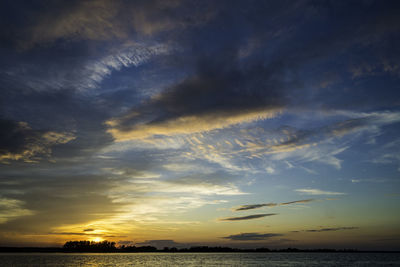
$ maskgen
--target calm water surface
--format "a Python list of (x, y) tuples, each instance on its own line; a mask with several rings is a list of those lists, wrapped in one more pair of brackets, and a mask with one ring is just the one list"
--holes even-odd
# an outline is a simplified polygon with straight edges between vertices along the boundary
[(192, 266), (325, 266), (400, 266), (400, 253), (247, 253), (159, 253), (142, 253), (126, 254), (124, 253), (100, 254), (46, 253), (0, 253), (0, 266), (97, 266), (183, 266), (187, 267)]

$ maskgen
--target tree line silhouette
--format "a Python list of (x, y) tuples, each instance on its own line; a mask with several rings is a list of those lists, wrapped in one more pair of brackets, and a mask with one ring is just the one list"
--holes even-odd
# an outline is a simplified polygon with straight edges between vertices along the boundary
[(117, 244), (115, 242), (103, 241), (99, 242), (91, 241), (68, 241), (62, 247), (64, 251), (83, 252), (115, 252), (118, 250), (115, 245)]
[(152, 246), (130, 246), (124, 245), (117, 247), (115, 242), (103, 241), (99, 242), (91, 241), (68, 241), (62, 246), (62, 251), (67, 252), (197, 252), (195, 253), (202, 252), (355, 252), (358, 250), (348, 249), (343, 250), (327, 249), (309, 249), (303, 250), (295, 248), (277, 249), (262, 248), (248, 249), (244, 249), (227, 247), (223, 247), (195, 246), (188, 248), (165, 247), (162, 249), (158, 249)]
[(97, 242), (84, 240), (86, 241), (68, 241), (61, 247), (50, 247), (46, 248), (42, 247), (38, 248), (32, 247), (0, 247), (0, 252), (79, 252), (120, 252), (124, 253), (147, 252), (164, 252), (171, 253), (190, 252), (194, 253), (209, 252), (245, 252), (249, 253), (256, 252), (368, 252), (366, 251), (360, 251), (353, 249), (344, 249), (340, 250), (330, 249), (299, 249), (295, 248), (277, 249), (261, 248), (249, 249), (245, 249), (226, 247), (195, 246), (188, 248), (164, 247), (162, 250), (152, 246), (138, 246), (123, 245), (117, 247), (115, 242), (106, 241)]

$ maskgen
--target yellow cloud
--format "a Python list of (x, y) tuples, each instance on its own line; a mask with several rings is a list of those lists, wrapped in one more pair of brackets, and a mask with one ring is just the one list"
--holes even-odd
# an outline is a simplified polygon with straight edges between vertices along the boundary
[(118, 127), (121, 122), (118, 118), (107, 121), (106, 124), (112, 127), (107, 131), (118, 141), (124, 141), (138, 139), (143, 139), (151, 136), (158, 135), (172, 136), (173, 135), (198, 133), (225, 128), (237, 124), (272, 118), (281, 112), (281, 109), (269, 109), (267, 110), (261, 110), (249, 111), (241, 113), (231, 114), (210, 114), (199, 116), (185, 116), (172, 120), (156, 123), (135, 125), (127, 130)]
[(25, 203), (21, 201), (16, 199), (4, 198), (0, 198), (0, 211), (1, 209), (0, 218), (0, 223), (3, 223), (14, 218), (22, 216), (32, 215), (34, 213), (30, 210), (26, 209), (21, 206)]

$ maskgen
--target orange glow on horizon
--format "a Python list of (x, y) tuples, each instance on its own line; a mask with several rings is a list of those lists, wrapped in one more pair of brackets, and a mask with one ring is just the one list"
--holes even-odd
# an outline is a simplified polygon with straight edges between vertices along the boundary
[(95, 242), (99, 242), (103, 241), (103, 239), (99, 237), (96, 237), (91, 240), (91, 241)]

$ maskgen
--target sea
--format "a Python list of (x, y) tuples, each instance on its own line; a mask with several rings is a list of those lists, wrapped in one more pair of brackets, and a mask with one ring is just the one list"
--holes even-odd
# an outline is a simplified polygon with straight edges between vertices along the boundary
[(300, 252), (298, 253), (0, 253), (0, 266), (47, 266), (51, 267), (78, 266), (91, 266), (95, 267), (112, 266), (149, 266), (153, 267), (164, 266), (183, 266), (187, 267), (192, 266), (238, 266), (242, 267), (253, 266), (302, 266), (306, 267), (315, 266), (321, 266), (325, 267), (336, 266), (400, 266), (400, 253), (304, 253)]

